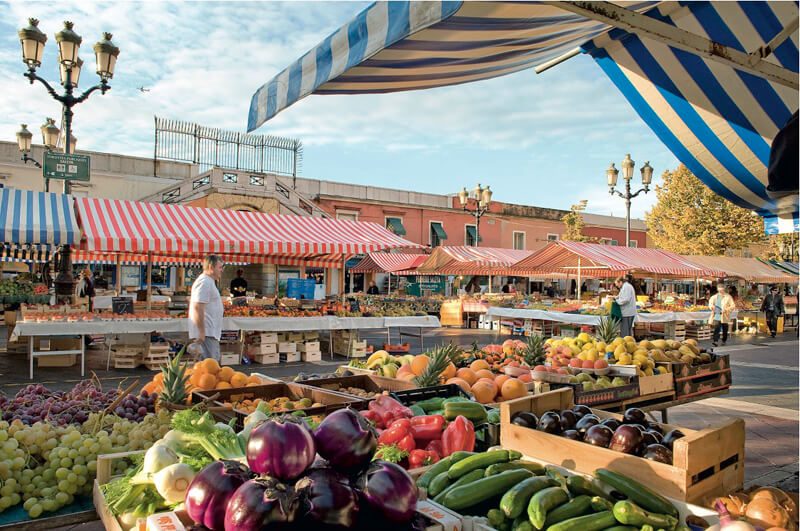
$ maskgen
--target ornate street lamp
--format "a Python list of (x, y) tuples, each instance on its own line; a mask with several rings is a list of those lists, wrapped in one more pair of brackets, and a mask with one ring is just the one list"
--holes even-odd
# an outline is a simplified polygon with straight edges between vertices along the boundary
[(631, 200), (637, 196), (642, 192), (649, 193), (649, 186), (652, 181), (653, 168), (649, 164), (648, 160), (641, 169), (641, 175), (643, 188), (631, 194), (630, 180), (632, 180), (635, 163), (627, 153), (625, 157), (621, 164), (622, 170), (622, 176), (625, 182), (625, 193), (615, 190), (619, 174), (619, 170), (616, 169), (613, 162), (606, 171), (607, 183), (609, 187), (609, 193), (625, 199), (626, 209), (626, 247), (630, 247), (630, 212)]
[[(479, 223), (482, 216), (488, 212), (492, 196), (492, 192), (488, 186), (484, 189), (478, 184), (471, 194), (464, 188), (458, 193), (459, 200), (463, 210), (474, 215), (476, 219), (476, 230), (475, 247), (479, 246), (480, 237), (479, 232)], [(470, 195), (476, 200), (476, 206), (474, 210), (467, 208)]]
[(30, 162), (41, 169), (41, 164), (33, 158), (29, 156), (32, 146), (32, 139), (33, 135), (27, 128), (27, 124), (21, 124), (21, 129), (16, 134), (19, 149), (22, 154), (21, 160), (25, 163)]

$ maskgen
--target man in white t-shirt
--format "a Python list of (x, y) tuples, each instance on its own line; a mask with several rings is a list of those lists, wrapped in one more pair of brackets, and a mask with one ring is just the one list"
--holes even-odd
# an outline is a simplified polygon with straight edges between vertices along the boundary
[(636, 303), (636, 294), (631, 282), (632, 279), (629, 274), (624, 277), (620, 277), (616, 279), (615, 284), (619, 290), (619, 294), (615, 299), (620, 308), (622, 318), (620, 324), (620, 334), (622, 337), (633, 336), (633, 324), (637, 314)]
[(224, 263), (220, 256), (210, 255), (205, 258), (203, 263), (204, 271), (195, 281), (192, 286), (189, 308), (189, 336), (192, 341), (201, 345), (204, 351), (203, 358), (211, 358), (220, 361), (220, 348), (219, 341), (222, 330), (222, 323), (224, 310), (220, 294), (216, 284), (221, 278)]

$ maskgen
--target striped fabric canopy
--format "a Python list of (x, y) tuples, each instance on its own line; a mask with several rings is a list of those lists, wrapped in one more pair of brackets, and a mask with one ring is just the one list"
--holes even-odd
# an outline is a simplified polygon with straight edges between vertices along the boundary
[[(765, 216), (766, 233), (798, 231), (798, 196), (777, 202), (766, 196), (768, 158), (772, 139), (798, 106), (798, 91), (650, 39), (640, 37), (552, 5), (536, 2), (376, 2), (261, 87), (252, 96), (248, 119), (248, 131), (254, 130), (281, 111), (309, 94), (345, 94), (382, 93), (430, 88), (483, 80), (537, 66), (579, 47), (594, 58), (644, 120), (675, 155), (711, 189), (731, 201)], [(797, 2), (696, 2), (618, 2), (614, 3), (740, 51), (751, 52), (766, 44), (797, 17)], [(796, 73), (798, 69), (797, 28), (763, 60)]]
[(725, 271), (694, 264), (678, 255), (663, 250), (647, 248), (633, 248), (603, 245), (583, 242), (558, 241), (548, 243), (544, 248), (525, 259), (514, 264), (511, 270), (520, 274), (534, 274), (539, 271), (548, 271), (567, 272), (577, 275), (579, 267), (581, 275), (589, 277), (613, 277), (625, 272), (644, 273), (665, 277), (688, 278), (722, 278), (726, 276)]
[(231, 260), (275, 264), (277, 260), (292, 262), (286, 265), (309, 265), (328, 268), (330, 263), (341, 265), (343, 256), (392, 248), (418, 248), (422, 246), (396, 236), (379, 224), (374, 223), (289, 215), (270, 214), (191, 207), (180, 205), (91, 198), (77, 198), (76, 203), (85, 237), (81, 248), (91, 251), (120, 251), (135, 254), (150, 252), (165, 256), (202, 256), (213, 252)]
[(434, 248), (431, 254), (417, 269), (421, 272), (456, 275), (471, 274), (476, 275), (503, 274), (508, 267), (530, 255), (533, 251), (508, 249), (464, 246), (442, 246)]
[(751, 282), (762, 283), (771, 283), (798, 282), (798, 274), (792, 275), (769, 266), (754, 258), (749, 258), (718, 256), (709, 257), (692, 255), (683, 257), (693, 263), (701, 266), (725, 271), (729, 277), (740, 278)]
[(387, 253), (369, 253), (355, 266), (349, 270), (353, 273), (390, 273), (415, 274), (414, 269), (426, 260), (427, 255), (421, 254)]
[(773, 260), (764, 260), (760, 259), (758, 260), (780, 271), (796, 276), (800, 274), (800, 268), (798, 268), (798, 263), (794, 262), (783, 261)]
[(78, 228), (77, 219), (73, 210), (73, 199), (70, 195), (2, 188), (0, 192), (0, 225), (3, 235), (2, 243), (21, 244), (37, 244), (37, 249), (46, 250), (52, 245), (72, 244), (78, 241)]

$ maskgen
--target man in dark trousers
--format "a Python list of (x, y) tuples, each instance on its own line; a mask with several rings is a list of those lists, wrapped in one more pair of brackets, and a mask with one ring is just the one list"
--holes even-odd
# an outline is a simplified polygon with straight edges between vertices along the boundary
[(784, 315), (785, 309), (783, 299), (776, 286), (773, 285), (763, 300), (760, 310), (766, 314), (766, 324), (767, 328), (770, 333), (772, 338), (776, 337), (778, 318)]

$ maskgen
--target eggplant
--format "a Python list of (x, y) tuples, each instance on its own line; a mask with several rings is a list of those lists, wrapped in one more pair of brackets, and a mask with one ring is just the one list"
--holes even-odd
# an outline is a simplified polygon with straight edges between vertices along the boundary
[(647, 430), (642, 433), (642, 446), (641, 450), (643, 451), (646, 446), (653, 444), (659, 444), (659, 440), (653, 432)]
[(603, 425), (607, 426), (613, 431), (615, 431), (622, 423), (621, 421), (613, 417), (608, 417), (610, 418), (603, 419), (601, 423)]
[(623, 424), (647, 424), (647, 419), (645, 413), (641, 409), (637, 408), (628, 408), (623, 415)]
[(673, 455), (671, 450), (662, 444), (649, 444), (641, 456), (647, 459), (672, 465), (673, 461)]
[(256, 478), (243, 483), (234, 493), (228, 502), (225, 512), (224, 531), (260, 531), (264, 529), (276, 527), (293, 522), (299, 506), (298, 501), (290, 487), (286, 486), (271, 478)]
[(677, 429), (673, 429), (666, 433), (663, 438), (661, 443), (669, 449), (673, 451), (673, 445), (674, 441), (680, 438), (685, 436), (684, 433)]
[(380, 460), (375, 460), (370, 465), (365, 475), (363, 475), (359, 484), (359, 492), (370, 508), (384, 518), (393, 522), (408, 522), (414, 516), (418, 494), (418, 490), (414, 481), (403, 468), (396, 464)]
[(528, 428), (532, 429), (536, 429), (538, 425), (539, 421), (538, 417), (531, 412), (522, 411), (514, 414), (511, 419), (511, 423), (517, 425)]
[(643, 437), (642, 431), (630, 425), (623, 424), (615, 431), (608, 449), (620, 452), (635, 455), (641, 446)]
[(270, 476), (277, 479), (286, 480), (294, 479), (303, 473), (314, 461), (316, 454), (314, 438), (305, 421), (300, 417), (293, 415), (284, 415), (279, 418), (272, 418), (260, 424), (250, 432), (246, 452), (247, 461), (253, 472)]
[(664, 432), (664, 431), (660, 424), (659, 424), (655, 422), (648, 422), (646, 427), (650, 430), (658, 432), (659, 434), (663, 436)]
[(577, 430), (571, 429), (570, 429), (563, 431), (562, 436), (566, 438), (578, 441), (582, 441), (582, 436)]
[(230, 460), (221, 460), (209, 464), (194, 477), (187, 490), (185, 500), (186, 512), (193, 521), (213, 531), (223, 531), (225, 524), (225, 512), (228, 502), (235, 492), (241, 485), (252, 477), (252, 473), (244, 464)]
[(601, 424), (597, 424), (588, 428), (586, 431), (583, 439), (586, 443), (605, 448), (608, 448), (615, 433), (607, 426)]
[(358, 514), (359, 506), (357, 493), (351, 486), (346, 476), (330, 468), (319, 468), (310, 471), (295, 483), (294, 487), (299, 499), (300, 507), (298, 514), (310, 523), (332, 526), (339, 528), (350, 528), (355, 524)]
[(562, 429), (560, 415), (556, 412), (552, 411), (548, 411), (540, 417), (537, 429), (544, 432), (556, 435), (561, 435)]
[(591, 414), (591, 410), (588, 406), (582, 405), (576, 405), (572, 410), (576, 415), (577, 419), (579, 420), (584, 416), (588, 414)]
[(570, 410), (565, 410), (560, 413), (560, 422), (563, 430), (569, 430), (574, 429), (578, 419), (574, 411)]
[(587, 414), (577, 422), (575, 428), (581, 435), (583, 438), (585, 435), (587, 430), (593, 426), (600, 424), (599, 418), (595, 415), (591, 414)]
[(373, 456), (377, 448), (377, 437), (374, 429), (366, 418), (351, 409), (347, 408), (336, 411), (328, 415), (319, 425), (313, 435), (317, 453), (329, 462), (333, 468), (347, 472), (366, 468)]
[(656, 444), (661, 444), (663, 439), (663, 435), (658, 431), (650, 429), (646, 429), (644, 433), (650, 435), (656, 439)]

